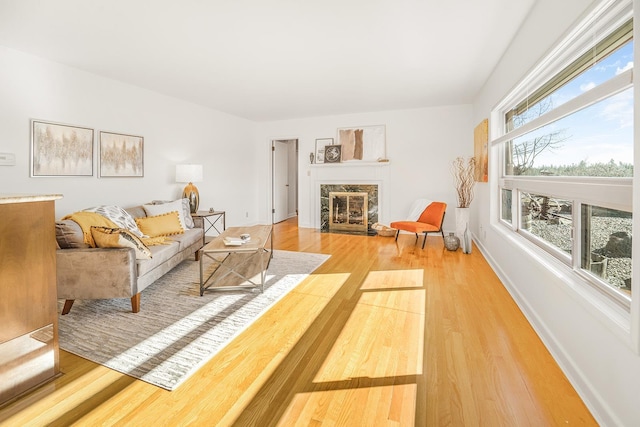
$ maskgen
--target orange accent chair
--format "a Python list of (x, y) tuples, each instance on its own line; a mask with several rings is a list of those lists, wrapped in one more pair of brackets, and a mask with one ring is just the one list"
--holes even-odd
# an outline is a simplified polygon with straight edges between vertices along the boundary
[(424, 233), (424, 240), (421, 248), (424, 249), (428, 232), (429, 233), (441, 233), (444, 240), (444, 234), (442, 227), (446, 210), (447, 204), (442, 202), (432, 202), (423, 211), (417, 221), (398, 221), (390, 223), (390, 227), (398, 230), (395, 237), (396, 242), (401, 230), (416, 233), (416, 243), (418, 238), (418, 233)]

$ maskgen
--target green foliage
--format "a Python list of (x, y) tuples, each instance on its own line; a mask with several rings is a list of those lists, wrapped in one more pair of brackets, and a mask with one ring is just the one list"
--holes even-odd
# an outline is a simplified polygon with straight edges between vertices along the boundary
[(582, 176), (605, 177), (633, 177), (633, 164), (620, 162), (616, 163), (612, 158), (608, 163), (597, 163), (587, 164), (584, 160), (576, 164), (556, 166), (548, 166), (530, 167), (521, 175), (530, 176)]

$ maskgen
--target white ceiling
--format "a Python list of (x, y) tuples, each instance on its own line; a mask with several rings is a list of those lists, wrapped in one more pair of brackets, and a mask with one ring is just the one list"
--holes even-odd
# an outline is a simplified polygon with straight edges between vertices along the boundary
[(256, 121), (470, 103), (490, 74), (532, 6), (535, 0), (159, 0), (0, 0), (0, 45), (26, 52), (81, 69)]

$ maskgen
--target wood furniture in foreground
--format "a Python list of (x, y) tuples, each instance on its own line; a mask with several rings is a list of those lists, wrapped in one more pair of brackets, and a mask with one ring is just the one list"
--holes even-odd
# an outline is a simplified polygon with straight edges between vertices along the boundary
[(55, 377), (59, 372), (57, 317), (56, 265), (56, 247), (54, 219), (55, 214), (54, 201), (62, 195), (0, 195), (0, 404), (9, 401), (22, 393)]
[[(259, 286), (261, 291), (264, 291), (265, 276), (273, 251), (273, 245), (271, 237), (272, 225), (257, 225), (248, 227), (231, 227), (223, 232), (208, 243), (199, 251), (200, 273), (200, 295), (203, 296), (206, 289), (224, 291), (242, 289), (252, 289)], [(225, 245), (226, 238), (239, 239), (242, 234), (247, 234), (251, 237), (247, 242), (237, 246)], [(204, 267), (205, 258), (213, 261), (212, 271), (205, 272)], [(256, 283), (255, 278), (259, 274), (261, 283)], [(269, 242), (270, 247), (266, 247)]]

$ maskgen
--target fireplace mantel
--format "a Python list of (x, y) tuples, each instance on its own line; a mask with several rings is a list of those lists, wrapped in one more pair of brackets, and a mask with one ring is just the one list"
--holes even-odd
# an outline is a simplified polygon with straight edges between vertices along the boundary
[(372, 184), (378, 186), (378, 205), (379, 222), (385, 224), (389, 216), (388, 208), (389, 204), (389, 162), (371, 162), (354, 161), (334, 164), (312, 164), (309, 171), (310, 175), (309, 185), (310, 205), (311, 218), (314, 228), (321, 229), (320, 205), (320, 185), (325, 184)]

